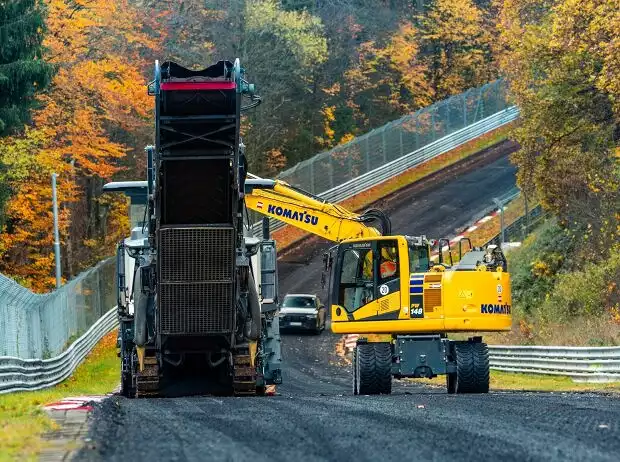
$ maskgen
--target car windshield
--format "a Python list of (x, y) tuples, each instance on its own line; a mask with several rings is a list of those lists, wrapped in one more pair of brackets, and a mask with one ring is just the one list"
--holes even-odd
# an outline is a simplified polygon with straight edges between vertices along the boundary
[(315, 303), (314, 298), (310, 297), (296, 296), (287, 296), (284, 300), (282, 306), (285, 307), (311, 308), (315, 308)]

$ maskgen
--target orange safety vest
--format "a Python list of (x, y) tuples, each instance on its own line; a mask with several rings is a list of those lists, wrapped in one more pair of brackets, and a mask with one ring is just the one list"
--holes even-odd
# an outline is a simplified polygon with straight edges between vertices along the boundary
[(380, 266), (380, 273), (382, 278), (386, 278), (392, 276), (396, 273), (397, 269), (397, 266), (395, 262), (391, 261), (384, 261)]

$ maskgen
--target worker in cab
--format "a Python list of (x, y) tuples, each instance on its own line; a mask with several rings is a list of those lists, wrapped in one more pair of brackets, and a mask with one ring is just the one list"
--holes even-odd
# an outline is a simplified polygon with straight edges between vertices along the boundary
[(383, 247), (381, 253), (381, 259), (379, 268), (380, 270), (380, 277), (382, 281), (383, 281), (397, 277), (398, 270), (397, 257), (396, 258), (397, 252), (396, 248), (392, 247)]
[[(397, 253), (396, 248), (390, 247), (383, 247), (381, 250), (380, 265), (379, 263), (380, 279), (383, 280), (390, 279), (396, 275), (398, 271), (398, 267), (396, 255)], [(373, 251), (368, 251), (364, 259), (363, 268), (363, 275), (364, 279), (371, 280), (373, 279)]]

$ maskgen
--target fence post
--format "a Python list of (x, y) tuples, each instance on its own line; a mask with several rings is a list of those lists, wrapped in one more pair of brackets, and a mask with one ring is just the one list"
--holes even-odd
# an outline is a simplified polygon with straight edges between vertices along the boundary
[(366, 172), (368, 172), (371, 170), (370, 165), (370, 155), (369, 140), (370, 136), (368, 134), (365, 138), (365, 144), (364, 142), (365, 147), (366, 155), (365, 161), (366, 159), (365, 165), (366, 163)]
[(403, 157), (404, 155), (403, 136), (403, 127), (401, 126), (399, 130), (399, 157)]
[(316, 194), (315, 180), (314, 169), (314, 162), (315, 161), (311, 160), (310, 165), (310, 176), (311, 192), (314, 194)]
[(386, 164), (387, 162), (387, 152), (386, 133), (385, 135), (386, 130), (384, 128), (382, 131), (382, 143), (383, 159), (383, 163)]
[(329, 162), (328, 169), (329, 175), (328, 173), (330, 184), (330, 189), (334, 187), (333, 168), (332, 157), (331, 152), (330, 155), (328, 156)]
[(524, 232), (523, 239), (524, 241), (527, 236), (528, 231), (529, 227), (529, 223), (528, 196), (526, 192), (523, 192), (524, 199), (525, 219)]
[(419, 117), (416, 117), (415, 131), (416, 137), (416, 151), (417, 149), (418, 151), (420, 142), (419, 137)]
[(463, 107), (463, 126), (460, 128), (463, 128), (467, 126), (467, 100), (465, 94), (462, 94), (461, 96)]
[(59, 240), (58, 219), (57, 193), (56, 182), (56, 173), (52, 173), (52, 191), (53, 213), (54, 244), (55, 262), (56, 289), (61, 286), (61, 277), (60, 254), (60, 244)]
[(493, 200), (500, 210), (500, 246), (503, 246), (505, 241), (504, 215), (504, 211), (503, 209), (504, 203), (495, 197)]

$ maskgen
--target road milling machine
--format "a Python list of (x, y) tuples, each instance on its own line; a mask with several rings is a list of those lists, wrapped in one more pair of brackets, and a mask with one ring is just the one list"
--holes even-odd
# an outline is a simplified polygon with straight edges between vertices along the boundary
[[(454, 264), (448, 239), (430, 240), (423, 236), (391, 235), (390, 219), (378, 210), (370, 210), (362, 214), (356, 214), (279, 180), (269, 180), (251, 176), (246, 182), (246, 207), (338, 244), (325, 254), (325, 269), (329, 274), (329, 300), (332, 332), (340, 334), (359, 334), (353, 357), (353, 394), (390, 394), (392, 387), (392, 378), (446, 376), (448, 393), (486, 393), (489, 388), (489, 350), (479, 335), (462, 341), (447, 338), (448, 333), (506, 331), (511, 329), (511, 300), (510, 279), (504, 254), (499, 247), (473, 248), (468, 238), (458, 242), (459, 262)], [(439, 249), (438, 262), (434, 264), (431, 252), (435, 246)], [(447, 249), (447, 261), (442, 257)]]
[(245, 78), (240, 62), (220, 61), (200, 71), (189, 70), (173, 62), (155, 63), (155, 80), (148, 85), (148, 92), (155, 98), (155, 146), (147, 147), (147, 181), (107, 183), (103, 191), (126, 193), (130, 198), (132, 235), (118, 245), (117, 267), (119, 330), (119, 355), (121, 359), (121, 394), (130, 397), (200, 393), (247, 395), (263, 394), (267, 388), (281, 382), (281, 361), (277, 306), (276, 247), (266, 228), (261, 239), (254, 237), (244, 219), (243, 193), (247, 166), (240, 137), (240, 112), (260, 104), (260, 98)]

